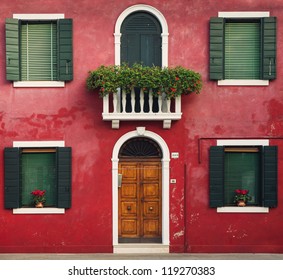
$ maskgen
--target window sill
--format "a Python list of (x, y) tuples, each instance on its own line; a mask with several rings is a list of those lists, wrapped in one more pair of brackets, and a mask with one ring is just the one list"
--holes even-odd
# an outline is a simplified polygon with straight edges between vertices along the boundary
[(269, 80), (232, 80), (226, 79), (228, 80), (219, 80), (218, 82), (218, 86), (268, 86), (269, 84)]
[(250, 206), (242, 207), (234, 206), (236, 207), (231, 206), (233, 207), (218, 207), (217, 209), (217, 213), (269, 213), (269, 208), (267, 207), (256, 207)]
[(46, 207), (44, 208), (21, 208), (13, 209), (13, 214), (63, 214), (65, 213), (65, 209), (63, 208), (58, 208)]
[(13, 87), (47, 87), (45, 88), (52, 87), (65, 87), (65, 82), (61, 81), (16, 81), (18, 82), (13, 82)]

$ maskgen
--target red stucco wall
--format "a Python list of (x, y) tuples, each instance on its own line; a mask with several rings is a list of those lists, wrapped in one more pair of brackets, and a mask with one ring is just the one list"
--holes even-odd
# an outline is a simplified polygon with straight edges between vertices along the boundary
[[(282, 157), (283, 139), (272, 139), (281, 137), (283, 133), (282, 114), (283, 110), (282, 91), (283, 57), (280, 51), (283, 45), (282, 31), (283, 11), (283, 4), (281, 0), (239, 0), (235, 1), (209, 0), (193, 0), (143, 1), (159, 10), (166, 18), (169, 29), (169, 66), (183, 65), (201, 73), (205, 85), (200, 95), (185, 96), (182, 100), (182, 119), (173, 123), (171, 130), (163, 130), (161, 122), (122, 122), (119, 130), (111, 130), (111, 123), (102, 121), (102, 101), (97, 94), (91, 94), (86, 90), (85, 81), (89, 70), (93, 69), (102, 64), (114, 64), (114, 26), (119, 15), (130, 6), (141, 2), (133, 0), (108, 1), (96, 0), (75, 1), (69, 0), (29, 0), (24, 3), (20, 0), (1, 0), (0, 16), (0, 152), (2, 156), (4, 147), (11, 147), (13, 141), (62, 140), (73, 149), (73, 178), (72, 207), (63, 215), (13, 215), (11, 210), (4, 209), (3, 156), (0, 157), (0, 252), (112, 252), (112, 197), (111, 158), (114, 145), (122, 135), (141, 126), (160, 135), (167, 143), (171, 152), (179, 152), (179, 159), (170, 159), (170, 178), (175, 178), (178, 183), (170, 185), (170, 252), (283, 252), (283, 226), (282, 222), (283, 210), (283, 192)], [(208, 206), (208, 148), (218, 138), (249, 137), (257, 138), (270, 137), (271, 143), (279, 147), (278, 207), (270, 210), (269, 214), (219, 214)], [(218, 11), (268, 11), (278, 19), (277, 44), (277, 79), (265, 87), (218, 87), (216, 82), (208, 80), (209, 26), (209, 18), (217, 15)], [(5, 79), (5, 35), (4, 26), (5, 18), (12, 17), (13, 13), (64, 13), (66, 18), (73, 18), (74, 60), (74, 80), (66, 84), (65, 88), (13, 88), (12, 84)], [(201, 141), (201, 163), (198, 162), (199, 155), (198, 138), (214, 138)]]

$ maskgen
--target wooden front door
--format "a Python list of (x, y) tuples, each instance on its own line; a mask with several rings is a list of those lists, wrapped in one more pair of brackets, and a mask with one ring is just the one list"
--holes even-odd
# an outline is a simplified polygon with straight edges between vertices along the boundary
[(161, 164), (160, 160), (146, 160), (140, 159), (137, 161), (123, 161), (119, 163), (119, 173), (122, 174), (122, 183), (119, 189), (119, 243), (137, 243), (162, 242), (162, 227), (161, 223), (162, 203), (161, 199), (162, 195), (161, 182)]

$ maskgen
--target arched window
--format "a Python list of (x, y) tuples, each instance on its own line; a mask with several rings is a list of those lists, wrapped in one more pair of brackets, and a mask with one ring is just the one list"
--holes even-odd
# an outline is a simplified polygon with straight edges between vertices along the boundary
[(152, 158), (150, 157), (158, 158), (162, 158), (162, 152), (158, 144), (154, 141), (148, 138), (140, 137), (136, 137), (131, 139), (130, 139), (123, 144), (119, 152), (119, 158), (129, 158), (133, 157), (136, 158), (143, 157), (147, 157)]
[(142, 63), (143, 65), (150, 66), (154, 65), (157, 66), (162, 66), (161, 43), (161, 27), (159, 22), (156, 17), (146, 12), (136, 12), (129, 15), (124, 21), (121, 27), (121, 63), (126, 62), (132, 65), (135, 63)]

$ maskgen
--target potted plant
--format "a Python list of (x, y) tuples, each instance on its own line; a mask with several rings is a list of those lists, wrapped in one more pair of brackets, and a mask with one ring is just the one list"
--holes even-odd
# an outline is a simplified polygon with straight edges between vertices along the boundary
[(247, 193), (249, 193), (249, 190), (243, 189), (236, 189), (235, 191), (234, 202), (237, 203), (238, 206), (246, 206), (247, 202), (251, 200), (251, 196)]
[(167, 99), (175, 98), (183, 94), (187, 95), (194, 92), (198, 95), (202, 87), (202, 83), (200, 74), (181, 66), (164, 68), (156, 66), (151, 67), (140, 64), (135, 64), (131, 67), (125, 63), (120, 66), (112, 66), (114, 65), (106, 66), (102, 65), (95, 70), (89, 72), (89, 75), (86, 82), (88, 90), (98, 90), (101, 97), (108, 95), (106, 94), (116, 93), (118, 88), (120, 88), (128, 93), (130, 93), (133, 88), (141, 88), (145, 92), (149, 92), (150, 88), (153, 95), (157, 96), (164, 93)]
[(46, 201), (45, 195), (46, 191), (45, 190), (41, 190), (37, 189), (31, 192), (31, 193), (34, 204), (36, 208), (43, 208), (44, 204)]

